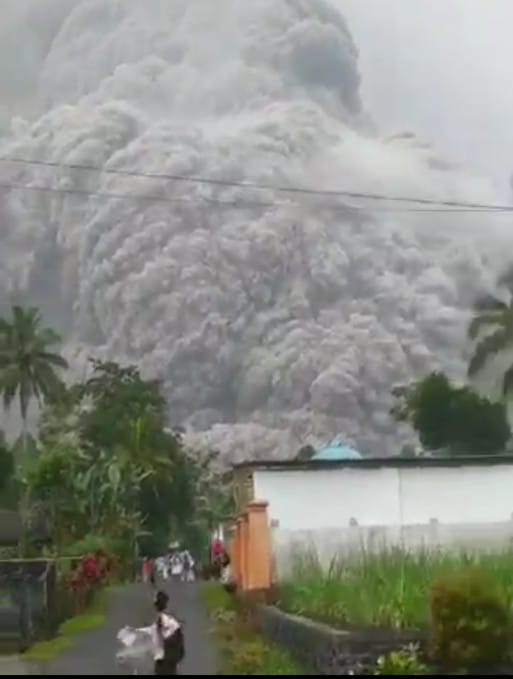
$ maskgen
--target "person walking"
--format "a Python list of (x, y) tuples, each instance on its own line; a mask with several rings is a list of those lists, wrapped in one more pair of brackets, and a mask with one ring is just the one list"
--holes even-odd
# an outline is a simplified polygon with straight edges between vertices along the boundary
[[(154, 603), (156, 616), (152, 625), (148, 627), (137, 628), (125, 627), (118, 634), (118, 640), (128, 649), (138, 649), (134, 652), (124, 653), (127, 657), (139, 655), (143, 656), (146, 650), (151, 650), (154, 662), (154, 675), (173, 676), (178, 675), (178, 667), (185, 656), (185, 647), (183, 631), (180, 623), (167, 612), (169, 598), (165, 592), (159, 591), (155, 594)], [(123, 654), (117, 654), (121, 658)]]
[(142, 567), (142, 578), (144, 583), (146, 584), (150, 582), (150, 578), (152, 567), (152, 565), (150, 560), (146, 555), (143, 560)]
[(185, 656), (185, 648), (183, 631), (179, 622), (173, 617), (166, 612), (169, 602), (169, 598), (165, 592), (159, 591), (155, 598), (155, 606), (157, 617), (155, 623), (155, 662), (154, 671), (155, 675), (162, 675), (166, 676), (177, 675), (178, 666)]
[(185, 582), (192, 582), (195, 580), (194, 571), (194, 561), (191, 554), (190, 554), (189, 550), (184, 550), (181, 555), (183, 567), (182, 575), (181, 579)]

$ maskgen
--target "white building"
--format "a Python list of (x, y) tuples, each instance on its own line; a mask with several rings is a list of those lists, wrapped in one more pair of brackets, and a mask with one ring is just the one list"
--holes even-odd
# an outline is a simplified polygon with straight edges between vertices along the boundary
[(398, 458), (333, 461), (246, 463), (235, 467), (236, 499), (240, 508), (251, 499), (267, 500), (275, 562), (280, 573), (284, 572), (295, 552), (313, 550), (325, 564), (340, 554), (363, 549), (371, 551), (398, 546), (405, 548), (436, 547), (477, 548), (508, 548), (513, 542), (513, 457), (447, 458)]

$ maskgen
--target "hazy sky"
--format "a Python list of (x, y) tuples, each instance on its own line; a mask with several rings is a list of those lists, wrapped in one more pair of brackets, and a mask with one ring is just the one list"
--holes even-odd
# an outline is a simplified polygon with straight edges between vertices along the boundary
[(410, 128), (432, 141), (455, 157), (492, 176), (501, 190), (506, 190), (513, 167), (513, 0), (332, 0), (345, 14), (360, 52), (364, 100), (379, 124), (387, 129)]

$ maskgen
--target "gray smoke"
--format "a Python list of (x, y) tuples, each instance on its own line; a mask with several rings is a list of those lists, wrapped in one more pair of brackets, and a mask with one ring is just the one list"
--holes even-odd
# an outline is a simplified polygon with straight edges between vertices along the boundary
[[(68, 337), (68, 350), (80, 367), (87, 352), (138, 362), (147, 375), (165, 379), (172, 421), (189, 425), (191, 441), (207, 440), (233, 458), (293, 454), (303, 443), (342, 433), (366, 451), (380, 454), (396, 450), (402, 435), (388, 415), (391, 385), (440, 365), (456, 377), (464, 374), (463, 337), (469, 305), (476, 292), (491, 285), (501, 254), (509, 245), (506, 223), (496, 217), (489, 225), (485, 215), (396, 213), (389, 203), (372, 213), (362, 202), (249, 189), (2, 163), (1, 182), (132, 197), (127, 199), (5, 189), (0, 196), (0, 287), (9, 294), (27, 294)], [(28, 39), (37, 13), (44, 25), (44, 7), (55, 9), (24, 76), (35, 85), (30, 117), (16, 118), (0, 145), (0, 155), (121, 170), (262, 182), (267, 184), (356, 190), (487, 202), (495, 199), (488, 183), (453, 165), (409, 133), (381, 139), (361, 102), (357, 51), (342, 15), (326, 0), (225, 0), (216, 3), (203, 0), (37, 0), (16, 24)], [(205, 198), (229, 204), (206, 205)], [(149, 195), (168, 202), (142, 200)]]

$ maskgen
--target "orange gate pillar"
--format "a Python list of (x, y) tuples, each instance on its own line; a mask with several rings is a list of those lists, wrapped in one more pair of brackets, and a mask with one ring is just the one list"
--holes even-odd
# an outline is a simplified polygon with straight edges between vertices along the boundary
[(248, 516), (247, 512), (244, 512), (241, 517), (240, 522), (240, 550), (239, 554), (240, 560), (239, 564), (240, 570), (240, 587), (244, 592), (247, 588), (248, 578)]
[(247, 579), (245, 585), (245, 590), (270, 590), (272, 582), (271, 563), (272, 555), (271, 540), (268, 516), (268, 503), (264, 501), (252, 501), (247, 507), (248, 544), (247, 553)]

